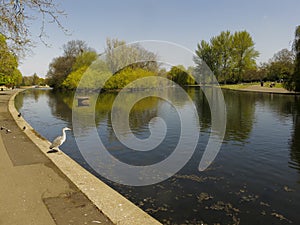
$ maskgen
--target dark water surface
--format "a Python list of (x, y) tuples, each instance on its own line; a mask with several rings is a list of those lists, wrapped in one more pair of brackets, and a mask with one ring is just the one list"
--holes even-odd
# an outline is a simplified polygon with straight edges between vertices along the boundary
[[(280, 224), (300, 224), (300, 97), (294, 96), (260, 93), (254, 93), (230, 91), (223, 91), (227, 109), (227, 125), (225, 137), (220, 152), (211, 166), (204, 172), (198, 172), (198, 166), (209, 137), (210, 129), (210, 112), (207, 101), (200, 89), (192, 88), (187, 91), (195, 104), (199, 115), (199, 140), (196, 151), (189, 162), (175, 175), (167, 180), (157, 184), (143, 187), (133, 187), (117, 184), (102, 177), (89, 167), (78, 149), (72, 132), (68, 134), (67, 140), (61, 148), (64, 152), (116, 190), (154, 217), (165, 224)], [(136, 152), (123, 146), (116, 137), (112, 128), (110, 112), (116, 93), (106, 93), (100, 95), (97, 100), (95, 121), (99, 135), (102, 141), (112, 155), (124, 162), (136, 165), (148, 165), (162, 160), (168, 157), (177, 144), (180, 133), (180, 122), (175, 110), (169, 103), (157, 98), (147, 98), (137, 103), (130, 113), (130, 126), (134, 134), (140, 138), (147, 138), (149, 134), (149, 121), (154, 117), (159, 116), (163, 118), (168, 126), (166, 138), (156, 150), (148, 152)], [(72, 127), (72, 114), (73, 94), (56, 93), (51, 90), (32, 89), (21, 93), (17, 96), (15, 104), (17, 108), (36, 131), (51, 141), (61, 133), (61, 129), (66, 126)], [(92, 157), (97, 161), (97, 149), (90, 148), (87, 142), (87, 148)], [(184, 115), (189, 116), (189, 103), (179, 101), (178, 104), (188, 112)], [(90, 128), (95, 124), (86, 124), (81, 137), (88, 136)], [(128, 98), (133, 94), (128, 92)]]

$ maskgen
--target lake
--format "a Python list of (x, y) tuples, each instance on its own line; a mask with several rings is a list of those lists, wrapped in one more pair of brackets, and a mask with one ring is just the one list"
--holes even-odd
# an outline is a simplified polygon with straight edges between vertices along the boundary
[[(63, 151), (89, 171), (148, 213), (164, 224), (237, 224), (300, 224), (300, 217), (298, 211), (300, 207), (300, 96), (232, 91), (228, 90), (223, 90), (227, 111), (227, 124), (225, 136), (219, 153), (209, 168), (201, 173), (198, 169), (199, 163), (209, 138), (211, 126), (211, 115), (207, 100), (199, 87), (193, 87), (186, 90), (197, 109), (199, 118), (195, 122), (199, 137), (196, 149), (188, 163), (178, 172), (167, 180), (156, 184), (139, 187), (124, 185), (111, 181), (100, 175), (88, 164), (79, 150), (72, 131), (67, 134), (67, 141), (60, 147)], [(180, 121), (175, 109), (170, 103), (159, 98), (149, 97), (139, 102), (131, 109), (129, 119), (130, 129), (135, 136), (141, 139), (149, 137), (149, 126), (157, 123), (152, 118), (159, 117), (163, 118), (167, 127), (166, 136), (159, 146), (148, 152), (137, 152), (125, 146), (118, 139), (114, 133), (111, 120), (111, 107), (118, 93), (103, 93), (99, 95), (94, 94), (90, 97), (97, 99), (95, 109), (95, 123), (83, 123), (81, 139), (86, 140), (86, 152), (96, 164), (99, 159), (98, 150), (89, 138), (90, 131), (95, 125), (99, 136), (111, 155), (126, 163), (134, 165), (149, 165), (165, 159), (171, 154), (178, 142), (180, 134)], [(74, 93), (61, 93), (50, 90), (36, 89), (30, 89), (17, 95), (15, 103), (16, 107), (35, 130), (50, 141), (61, 134), (61, 129), (66, 126), (72, 127), (72, 109)], [(179, 98), (176, 104), (184, 110), (184, 116), (190, 117), (190, 103)], [(160, 138), (159, 126), (156, 133), (154, 138)], [(128, 99), (137, 94), (128, 92)], [(83, 106), (82, 111), (89, 110)]]

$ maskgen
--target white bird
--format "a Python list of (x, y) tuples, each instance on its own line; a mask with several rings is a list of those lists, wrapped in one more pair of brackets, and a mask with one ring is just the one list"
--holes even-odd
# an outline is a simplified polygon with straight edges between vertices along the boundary
[(0, 129), (3, 130), (7, 131), (6, 132), (6, 134), (11, 133), (13, 132), (9, 129), (3, 126), (2, 125)]
[(11, 130), (6, 128), (6, 134), (11, 133), (13, 132)]
[(71, 130), (70, 128), (66, 127), (62, 129), (62, 136), (60, 136), (56, 137), (52, 143), (49, 148), (52, 149), (58, 149), (58, 147), (62, 145), (65, 141), (66, 139), (66, 135), (65, 131), (67, 130)]

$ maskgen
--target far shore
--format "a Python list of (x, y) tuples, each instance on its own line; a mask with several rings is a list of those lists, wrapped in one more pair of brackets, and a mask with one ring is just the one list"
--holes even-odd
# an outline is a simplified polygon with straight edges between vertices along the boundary
[(289, 91), (285, 89), (282, 87), (269, 87), (269, 85), (259, 86), (261, 85), (244, 85), (246, 86), (240, 85), (221, 85), (220, 87), (223, 89), (228, 89), (238, 91), (258, 92), (265, 93), (279, 94), (296, 95), (300, 95), (300, 93), (299, 92)]
[[(300, 95), (300, 92), (289, 91), (282, 87), (281, 83), (276, 83), (274, 87), (270, 87), (269, 83), (271, 83), (272, 82), (268, 82), (264, 83), (264, 86), (262, 86), (258, 83), (233, 84), (225, 85), (220, 85), (219, 87), (223, 89), (226, 89), (236, 91), (246, 91), (251, 92), (266, 93), (277, 94), (296, 95)], [(42, 88), (47, 88), (51, 89), (53, 88), (47, 87), (25, 86), (23, 86), (19, 88), (22, 89)], [(201, 87), (207, 86), (205, 87), (210, 87), (212, 86), (208, 84), (206, 85), (187, 85), (187, 87)], [(121, 92), (119, 91), (123, 89), (116, 89), (112, 90), (106, 90), (106, 92)], [(131, 92), (137, 90), (127, 90)]]

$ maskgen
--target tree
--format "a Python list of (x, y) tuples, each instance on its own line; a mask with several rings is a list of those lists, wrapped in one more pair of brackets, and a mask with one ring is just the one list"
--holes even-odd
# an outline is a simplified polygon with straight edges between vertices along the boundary
[(75, 61), (75, 58), (73, 57), (59, 56), (61, 57), (54, 58), (50, 64), (49, 67), (49, 69), (46, 76), (48, 79), (48, 85), (54, 88), (55, 89), (59, 89), (63, 86), (62, 85), (63, 82), (72, 71), (72, 67)]
[(295, 91), (299, 92), (300, 90), (300, 25), (296, 27), (295, 34), (295, 39), (293, 43), (293, 48), (294, 58), (294, 67), (293, 73), (290, 77), (285, 80), (284, 85), (285, 88), (291, 91)]
[(219, 78), (219, 81), (227, 81), (225, 80), (231, 77), (232, 69), (232, 57), (231, 57), (233, 45), (233, 38), (229, 30), (225, 32), (224, 31), (218, 36), (214, 37), (211, 39), (211, 43), (212, 47), (215, 52), (216, 62), (217, 66), (216, 77)]
[(18, 68), (18, 64), (17, 57), (13, 55), (10, 51), (8, 46), (6, 42), (6, 38), (2, 35), (0, 33), (0, 81), (1, 85), (12, 86), (21, 84), (22, 76)]
[(247, 78), (244, 76), (249, 73), (246, 71), (256, 69), (256, 61), (255, 61), (259, 54), (254, 48), (254, 43), (249, 33), (245, 31), (236, 32), (232, 35), (229, 31), (223, 31), (217, 36), (211, 38), (209, 43), (203, 40), (197, 46), (196, 53), (196, 57), (194, 57), (194, 62), (197, 64), (196, 71), (197, 72), (205, 71), (205, 63), (209, 67), (216, 77), (219, 82), (229, 82), (234, 83), (239, 82)]
[[(59, 7), (55, 0), (0, 0), (0, 33), (8, 39), (9, 43), (9, 48), (16, 54), (20, 55), (24, 53), (24, 49), (28, 47), (32, 46), (31, 36), (33, 36), (30, 30), (30, 21), (35, 20), (40, 21), (40, 32), (37, 36), (45, 43), (44, 39), (47, 37), (46, 28), (46, 23), (54, 23), (65, 32), (67, 31), (60, 22), (59, 18), (65, 14)], [(32, 15), (32, 12), (35, 12), (35, 16)]]
[(67, 77), (63, 82), (62, 84), (66, 89), (75, 90), (77, 87), (84, 73), (87, 69), (87, 66), (83, 66), (78, 69), (70, 73)]
[(64, 53), (63, 55), (67, 57), (73, 57), (75, 58), (85, 52), (90, 51), (95, 51), (90, 48), (89, 48), (85, 42), (81, 40), (72, 40), (63, 45), (63, 49)]
[(181, 86), (187, 85), (191, 85), (195, 84), (195, 80), (192, 78), (184, 67), (185, 66), (179, 65), (177, 66), (173, 66), (169, 72), (168, 71), (168, 75), (169, 79), (170, 79), (176, 83)]
[(33, 85), (39, 85), (40, 78), (39, 77), (35, 72), (33, 75)]
[(294, 56), (292, 52), (287, 49), (283, 49), (276, 53), (275, 53), (271, 60), (270, 59), (267, 68), (267, 79), (271, 81), (282, 80), (280, 79), (286, 80), (290, 78), (292, 76), (294, 68)]
[[(121, 89), (125, 87), (125, 86), (138, 79), (151, 76), (155, 76), (157, 75), (153, 71), (145, 70), (141, 68), (136, 68), (128, 67), (121, 70), (113, 76), (111, 76), (105, 84), (104, 87), (105, 90), (114, 89)], [(152, 81), (144, 83), (135, 88), (145, 89), (150, 88), (157, 87), (156, 81), (154, 78)]]
[[(89, 53), (85, 53), (91, 48), (88, 48), (85, 42), (80, 40), (72, 40), (74, 41), (70, 41), (66, 44), (62, 46), (64, 51), (63, 55), (53, 59), (49, 66), (49, 69), (46, 76), (47, 78), (48, 85), (56, 89), (60, 89), (63, 87), (63, 83), (70, 73), (79, 68), (82, 63), (84, 64), (85, 59), (83, 58), (89, 55)], [(74, 64), (75, 68), (73, 69)], [(77, 66), (76, 64), (77, 61)]]
[(22, 82), (21, 84), (25, 86), (40, 85), (45, 85), (45, 79), (41, 78), (35, 73), (31, 76), (25, 76), (22, 78)]
[(296, 28), (295, 35), (295, 39), (293, 43), (293, 50), (295, 54), (295, 66), (293, 78), (295, 83), (295, 91), (299, 92), (300, 90), (300, 25)]
[(234, 76), (234, 81), (239, 82), (237, 81), (241, 81), (246, 78), (244, 76), (247, 70), (251, 70), (255, 68), (256, 67), (256, 63), (255, 59), (259, 56), (259, 52), (254, 49), (254, 43), (251, 36), (250, 35), (247, 31), (238, 31), (240, 32), (235, 32), (233, 36), (233, 53), (234, 71), (233, 71), (235, 78)]
[(217, 56), (210, 43), (207, 42), (203, 40), (201, 42), (197, 44), (196, 57), (194, 57), (194, 60), (198, 67), (202, 66), (203, 62), (205, 62), (208, 67), (214, 72), (216, 73), (218, 70), (218, 64)]
[(106, 57), (106, 62), (111, 72), (114, 74), (119, 71), (130, 66), (134, 69), (135, 68), (140, 68), (151, 71), (158, 72), (158, 68), (159, 66), (157, 62), (157, 55), (147, 50), (138, 44), (134, 44), (126, 45), (126, 42), (122, 40), (114, 39), (107, 38), (106, 43), (105, 55)]
[(23, 76), (22, 79), (22, 85), (25, 86), (31, 86), (33, 82), (33, 77), (31, 76)]
[(87, 66), (87, 67), (91, 65), (97, 58), (97, 53), (94, 51), (86, 51), (76, 57), (76, 59), (72, 68), (73, 71), (75, 71), (81, 68), (82, 67)]

